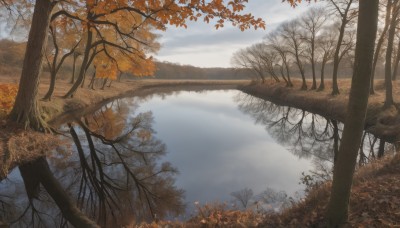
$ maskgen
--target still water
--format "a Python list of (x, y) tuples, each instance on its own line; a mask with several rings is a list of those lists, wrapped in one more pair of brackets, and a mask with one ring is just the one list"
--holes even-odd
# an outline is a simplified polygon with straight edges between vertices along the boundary
[(283, 190), (290, 195), (303, 188), (298, 183), (302, 172), (313, 168), (309, 159), (304, 159), (294, 155), (286, 148), (273, 139), (263, 124), (257, 124), (251, 116), (239, 109), (237, 99), (240, 95), (245, 96), (241, 92), (233, 90), (226, 91), (209, 91), (201, 93), (189, 92), (182, 92), (178, 94), (164, 97), (155, 96), (148, 100), (139, 103), (138, 112), (152, 111), (154, 119), (153, 127), (157, 133), (154, 135), (167, 145), (167, 153), (165, 160), (170, 161), (180, 171), (175, 184), (185, 190), (186, 202), (196, 202), (229, 201), (231, 192), (250, 187), (255, 193), (260, 193), (267, 188), (278, 190)]
[[(297, 109), (277, 105), (245, 94), (236, 90), (219, 90), (217, 91), (191, 92), (184, 91), (167, 94), (155, 94), (150, 96), (126, 98), (109, 103), (92, 114), (63, 125), (59, 130), (63, 143), (46, 157), (25, 166), (14, 169), (7, 179), (0, 182), (0, 219), (16, 227), (37, 226), (53, 227), (67, 225), (67, 212), (59, 210), (56, 204), (68, 202), (79, 207), (87, 216), (103, 226), (122, 226), (141, 221), (150, 221), (155, 218), (187, 218), (194, 210), (194, 203), (226, 202), (228, 206), (243, 209), (243, 205), (230, 194), (244, 189), (251, 194), (247, 207), (261, 202), (261, 208), (282, 206), (283, 201), (301, 196), (305, 186), (299, 184), (303, 172), (307, 174), (311, 170), (321, 178), (329, 178), (335, 149), (339, 145), (342, 125), (336, 121)], [(368, 134), (364, 134), (364, 146), (360, 149), (359, 164), (367, 161), (375, 152), (377, 139)]]

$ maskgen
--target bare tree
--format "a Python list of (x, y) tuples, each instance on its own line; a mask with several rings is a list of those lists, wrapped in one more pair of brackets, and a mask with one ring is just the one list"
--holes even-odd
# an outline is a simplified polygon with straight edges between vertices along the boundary
[(278, 30), (280, 34), (285, 40), (290, 48), (289, 47), (289, 51), (294, 58), (295, 58), (295, 62), (300, 72), (302, 79), (302, 83), (301, 90), (305, 90), (307, 89), (307, 85), (305, 77), (305, 72), (303, 64), (303, 60), (305, 51), (305, 42), (301, 37), (301, 30), (300, 23), (297, 19), (292, 21), (283, 23), (279, 29), (280, 30)]
[(339, 94), (339, 89), (337, 81), (339, 65), (340, 63), (340, 52), (343, 44), (343, 40), (345, 33), (345, 31), (351, 21), (356, 18), (357, 14), (354, 4), (357, 0), (330, 0), (328, 1), (332, 8), (335, 13), (340, 17), (340, 21), (339, 36), (337, 40), (336, 49), (335, 48), (333, 67), (333, 72), (332, 81), (333, 85), (332, 91), (332, 95), (336, 95)]
[(253, 195), (253, 190), (248, 188), (244, 188), (244, 189), (237, 191), (231, 193), (231, 196), (234, 197), (235, 200), (239, 202), (244, 209), (246, 209), (250, 201), (254, 194)]
[(253, 72), (261, 79), (262, 83), (266, 82), (265, 81), (265, 66), (261, 57), (262, 53), (263, 54), (261, 50), (257, 49), (257, 44), (244, 49), (241, 49), (234, 53), (234, 54), (231, 60), (232, 65), (233, 65), (239, 68), (244, 68), (249, 69)]
[(374, 79), (377, 63), (379, 59), (382, 46), (385, 40), (391, 19), (392, 7), (392, 0), (387, 0), (386, 5), (385, 17), (384, 26), (381, 32), (377, 43), (376, 48), (374, 55), (373, 65), (372, 72), (373, 72), (371, 80), (370, 94), (374, 94), (375, 93), (374, 88)]
[(279, 55), (281, 59), (279, 64), (281, 69), (280, 70), (282, 78), (284, 79), (287, 84), (287, 87), (293, 87), (293, 86), (290, 75), (290, 64), (289, 62), (290, 60), (288, 55), (290, 54), (289, 51), (289, 47), (285, 45), (285, 43), (282, 37), (276, 32), (274, 32), (269, 34), (264, 38), (269, 46), (271, 48), (276, 51)]
[(320, 42), (317, 42), (317, 37), (319, 33), (323, 27), (327, 19), (326, 12), (323, 8), (312, 8), (305, 13), (305, 15), (301, 19), (301, 26), (303, 27), (304, 31), (302, 35), (302, 39), (306, 40), (307, 46), (306, 50), (307, 56), (311, 65), (312, 75), (313, 80), (311, 90), (317, 89), (316, 74), (316, 53)]
[(370, 82), (372, 73), (372, 66), (376, 36), (378, 19), (378, 0), (361, 0), (359, 6), (359, 10), (357, 32), (357, 42), (355, 54), (355, 64), (350, 93), (347, 115), (337, 158), (334, 167), (334, 172), (330, 200), (327, 209), (327, 218), (329, 227), (339, 227), (346, 223), (348, 216), (348, 208), (353, 176), (357, 160), (358, 150), (361, 142), (361, 138), (363, 133), (368, 102), (368, 98), (370, 86)]
[(388, 39), (386, 51), (385, 62), (385, 83), (386, 93), (384, 107), (387, 108), (393, 105), (394, 104), (392, 86), (392, 64), (393, 46), (396, 28), (397, 25), (399, 21), (399, 17), (398, 19), (400, 9), (399, 0), (387, 0), (392, 3), (390, 3), (392, 9), (391, 12), (392, 17), (391, 18), (388, 32), (388, 36), (387, 39)]
[(321, 61), (320, 86), (319, 84), (318, 92), (319, 91), (323, 91), (325, 88), (325, 68), (327, 63), (332, 60), (336, 41), (337, 35), (336, 29), (329, 27), (331, 28), (327, 28), (325, 32), (321, 34), (321, 35), (318, 39), (319, 44), (320, 48), (319, 57)]

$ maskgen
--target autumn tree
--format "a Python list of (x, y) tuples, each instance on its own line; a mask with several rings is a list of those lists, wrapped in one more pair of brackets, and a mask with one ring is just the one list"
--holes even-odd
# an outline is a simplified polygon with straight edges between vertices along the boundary
[[(234, 25), (243, 30), (252, 27), (257, 28), (264, 27), (264, 22), (260, 19), (256, 19), (250, 14), (245, 14), (241, 12), (243, 10), (245, 1), (232, 1), (225, 5), (225, 3), (217, 0), (208, 2), (198, 1), (187, 3), (181, 3), (172, 0), (166, 1), (153, 1), (149, 2), (139, 1), (118, 1), (118, 3), (105, 0), (94, 5), (93, 0), (83, 3), (88, 11), (88, 17), (81, 19), (88, 31), (86, 42), (88, 47), (92, 46), (93, 31), (97, 28), (92, 26), (96, 19), (100, 19), (107, 16), (107, 13), (122, 11), (134, 12), (144, 18), (149, 18), (153, 25), (157, 29), (165, 29), (165, 24), (171, 24), (179, 26), (186, 26), (185, 22), (188, 20), (196, 20), (202, 16), (207, 23), (214, 17), (219, 19), (216, 23), (216, 27), (222, 26), (225, 21), (229, 21)], [(21, 124), (26, 128), (30, 128), (45, 131), (47, 127), (41, 116), (37, 101), (37, 95), (39, 79), (42, 67), (42, 61), (47, 41), (47, 33), (54, 5), (60, 3), (46, 0), (37, 0), (34, 7), (32, 19), (20, 82), (15, 104), (9, 118), (11, 120)], [(87, 64), (89, 57), (84, 57), (82, 61)], [(6, 1), (1, 5), (7, 5), (13, 3), (10, 1)], [(80, 5), (72, 3), (64, 2), (64, 5)], [(66, 10), (59, 13), (64, 14), (68, 13)], [(71, 16), (76, 18), (74, 11)], [(99, 42), (100, 46), (105, 42)], [(80, 71), (84, 71), (83, 66)]]
[[(46, 59), (48, 68), (50, 72), (50, 83), (48, 91), (43, 99), (46, 100), (50, 100), (55, 88), (56, 81), (56, 77), (61, 67), (66, 59), (73, 54), (74, 54), (79, 45), (81, 41), (79, 28), (68, 18), (58, 18), (53, 20), (50, 26), (49, 31), (50, 33), (51, 47), (50, 44), (46, 53)], [(74, 55), (74, 68), (75, 66), (76, 58)], [(75, 70), (73, 69), (73, 75)]]

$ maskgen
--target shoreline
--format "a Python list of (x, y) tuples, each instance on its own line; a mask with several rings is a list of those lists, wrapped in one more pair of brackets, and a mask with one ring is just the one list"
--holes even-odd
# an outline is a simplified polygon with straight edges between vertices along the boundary
[[(296, 108), (320, 115), (329, 118), (337, 120), (344, 123), (346, 117), (348, 101), (348, 93), (344, 92), (341, 94), (336, 96), (332, 96), (328, 93), (329, 89), (321, 92), (308, 90), (304, 91), (300, 90), (296, 86), (291, 88), (287, 87), (282, 83), (277, 83), (267, 82), (263, 84), (257, 83), (258, 84), (241, 85), (238, 89), (243, 92), (258, 98), (269, 101), (278, 105), (290, 106)], [(384, 110), (382, 108), (381, 95), (371, 95), (369, 101), (365, 125), (365, 130), (386, 141), (394, 143), (400, 140), (400, 117), (396, 108), (394, 107)]]
[[(66, 122), (71, 119), (85, 115), (95, 111), (113, 100), (133, 96), (137, 96), (142, 97), (154, 94), (166, 94), (178, 91), (198, 91), (209, 90), (236, 89), (241, 85), (248, 84), (247, 80), (223, 80), (219, 81), (211, 80), (131, 80), (133, 81), (115, 82), (110, 88), (93, 90), (85, 88), (79, 88), (74, 98), (65, 99), (61, 98), (67, 88), (71, 85), (64, 81), (58, 82), (58, 88), (62, 89), (56, 91), (51, 101), (47, 101), (39, 100), (39, 104), (43, 114), (42, 115), (48, 124), (56, 128), (61, 124)], [(22, 129), (15, 125), (9, 125), (5, 119), (0, 120), (0, 162), (0, 180), (4, 179), (15, 167), (49, 154), (57, 145), (56, 136), (52, 137), (38, 132)], [(42, 82), (39, 97), (40, 99), (44, 94), (46, 84)], [(29, 147), (36, 148), (35, 150), (30, 150)], [(48, 142), (48, 145), (42, 142)]]

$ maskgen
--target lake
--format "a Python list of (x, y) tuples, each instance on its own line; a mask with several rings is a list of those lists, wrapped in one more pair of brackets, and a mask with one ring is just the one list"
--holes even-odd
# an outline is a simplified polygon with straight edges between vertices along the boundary
[[(328, 179), (334, 158), (334, 152), (340, 140), (342, 124), (308, 112), (275, 104), (243, 93), (237, 90), (214, 90), (199, 92), (180, 91), (168, 94), (155, 94), (150, 96), (126, 98), (111, 102), (92, 114), (62, 126), (60, 132), (64, 141), (57, 150), (41, 162), (41, 167), (50, 166), (52, 174), (80, 208), (101, 224), (122, 225), (132, 223), (133, 219), (150, 221), (155, 217), (187, 219), (195, 211), (194, 204), (225, 202), (227, 206), (242, 209), (256, 206), (265, 210), (277, 210), (285, 204), (304, 195), (305, 185), (299, 184), (301, 178), (313, 171), (315, 177)], [(29, 224), (57, 224), (63, 221), (61, 214), (47, 193), (40, 191), (36, 196), (37, 202), (30, 204), (25, 192), (23, 179), (17, 168), (0, 184), (0, 203), (9, 211), (3, 215), (9, 221), (19, 218), (15, 225), (22, 226)], [(375, 153), (377, 139), (369, 134), (364, 134), (364, 148), (360, 151), (359, 163), (363, 162)], [(251, 193), (244, 204), (232, 195)], [(29, 176), (35, 176), (36, 169), (29, 169), (22, 175), (26, 181)]]

